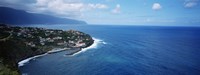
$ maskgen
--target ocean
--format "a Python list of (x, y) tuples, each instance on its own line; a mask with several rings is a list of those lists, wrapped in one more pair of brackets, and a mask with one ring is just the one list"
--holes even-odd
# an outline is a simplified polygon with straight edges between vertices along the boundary
[(200, 27), (188, 27), (160, 26), (139, 26), (107, 25), (109, 26), (103, 25), (33, 25), (33, 27), (41, 27), (53, 29), (59, 29), (66, 30), (73, 29), (81, 31), (89, 34), (97, 40), (92, 47), (88, 48), (83, 51), (71, 56), (66, 56), (66, 51), (50, 54), (34, 59), (23, 65), (23, 66), (18, 67), (23, 75), (200, 75)]

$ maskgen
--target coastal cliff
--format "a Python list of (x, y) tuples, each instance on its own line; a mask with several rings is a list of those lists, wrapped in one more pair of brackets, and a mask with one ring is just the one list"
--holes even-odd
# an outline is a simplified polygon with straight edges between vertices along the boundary
[(0, 5), (0, 23), (9, 24), (19, 25), (23, 24), (27, 25), (28, 24), (88, 24), (84, 21), (78, 20), (66, 18), (62, 18), (50, 15), (47, 15), (35, 13), (31, 13), (23, 10), (15, 9), (7, 7), (1, 7)]
[(63, 48), (76, 49), (75, 53), (76, 51), (77, 53), (77, 49), (81, 50), (81, 48), (84, 48), (89, 46), (93, 44), (94, 41), (91, 36), (82, 32), (74, 30), (69, 30), (67, 31), (50, 29), (31, 27), (25, 27), (9, 26), (4, 24), (0, 24), (0, 75), (16, 75), (20, 74), (18, 70), (18, 62), (25, 59), (36, 55), (43, 54), (55, 48)]

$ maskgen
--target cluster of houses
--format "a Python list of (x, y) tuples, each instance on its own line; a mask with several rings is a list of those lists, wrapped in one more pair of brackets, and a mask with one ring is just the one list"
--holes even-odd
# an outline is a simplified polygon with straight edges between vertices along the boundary
[[(47, 29), (41, 28), (37, 28), (23, 27), (25, 28), (17, 27), (11, 27), (11, 29), (10, 33), (15, 35), (13, 35), (13, 36), (27, 40), (25, 42), (25, 44), (32, 47), (36, 47), (37, 45), (41, 45), (43, 46), (48, 44), (49, 43), (56, 45), (62, 46), (75, 47), (85, 47), (86, 45), (87, 44), (82, 41), (84, 40), (88, 40), (90, 39), (83, 38), (84, 33), (78, 31), (72, 30), (67, 31), (57, 30)], [(61, 35), (63, 33), (68, 33), (72, 34), (70, 35), (66, 37), (65, 37)], [(74, 38), (73, 40), (71, 39)], [(69, 40), (66, 40), (67, 39)]]

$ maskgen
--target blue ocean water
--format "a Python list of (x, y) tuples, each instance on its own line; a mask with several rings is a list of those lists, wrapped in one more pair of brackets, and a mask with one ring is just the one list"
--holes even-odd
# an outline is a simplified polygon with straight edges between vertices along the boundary
[(65, 56), (66, 51), (53, 54), (50, 54), (33, 60), (21, 67), (19, 67), (21, 72), (25, 75), (200, 75), (200, 27), (170, 27), (148, 26), (118, 26), (84, 25), (53, 25), (49, 26), (43, 25), (38, 25), (36, 26), (55, 29), (60, 29), (64, 30), (73, 29), (79, 30), (89, 34), (94, 37), (102, 40), (107, 43), (105, 44), (102, 43), (98, 44), (97, 48), (90, 49), (74, 56)]

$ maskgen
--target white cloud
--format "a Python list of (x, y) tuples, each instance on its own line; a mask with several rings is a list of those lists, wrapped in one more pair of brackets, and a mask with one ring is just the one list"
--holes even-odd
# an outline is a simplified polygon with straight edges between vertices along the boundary
[(153, 10), (159, 10), (163, 7), (158, 3), (154, 3), (152, 7)]
[(197, 5), (197, 3), (191, 2), (187, 3), (185, 5), (186, 8), (190, 8), (193, 7)]
[(104, 9), (108, 8), (108, 6), (103, 4), (88, 4), (88, 8), (99, 9)]
[(36, 3), (33, 3), (33, 7), (34, 9), (30, 11), (38, 13), (43, 13), (56, 16), (67, 17), (76, 17), (81, 15), (81, 11), (84, 7), (84, 4), (80, 2), (71, 2), (64, 0), (36, 0)]
[(104, 9), (108, 8), (108, 6), (104, 4), (91, 4), (93, 3), (87, 4), (83, 3), (79, 1), (65, 0), (37, 0), (36, 5), (35, 3), (36, 9), (36, 11), (41, 12), (49, 12), (55, 14), (59, 16), (68, 16), (66, 17), (73, 16), (80, 17), (82, 15), (82, 11), (92, 10), (99, 9)]
[(121, 13), (121, 8), (120, 4), (117, 4), (115, 8), (111, 11), (112, 13), (117, 14)]
[(0, 5), (1, 5), (17, 9), (21, 9), (29, 12), (39, 13), (51, 15), (56, 16), (62, 17), (75, 18), (81, 17), (82, 14), (83, 16), (83, 11), (87, 11), (100, 10), (110, 8), (107, 5), (98, 3), (94, 4), (96, 3), (84, 3), (80, 1), (82, 0), (0, 0)]
[(185, 0), (184, 5), (185, 8), (191, 8), (197, 5), (198, 5), (198, 1), (200, 0)]
[(36, 5), (41, 6), (45, 6), (48, 2), (48, 0), (37, 0), (36, 3)]

